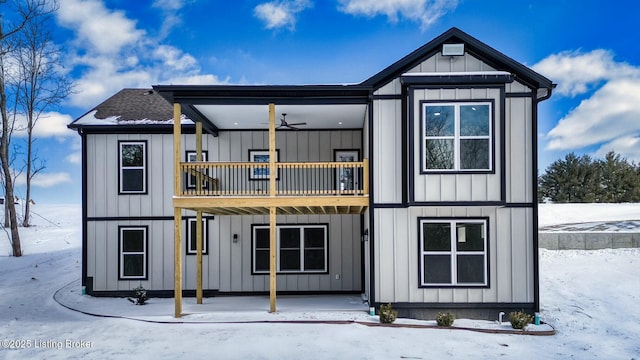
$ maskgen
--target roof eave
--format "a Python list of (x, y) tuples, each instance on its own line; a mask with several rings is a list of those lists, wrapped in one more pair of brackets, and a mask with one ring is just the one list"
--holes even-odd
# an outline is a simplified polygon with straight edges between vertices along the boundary
[(534, 88), (546, 88), (550, 90), (553, 88), (553, 83), (547, 78), (489, 46), (459, 29), (454, 27), (427, 43), (378, 73), (361, 83), (361, 85), (369, 86), (373, 88), (377, 88), (400, 76), (403, 73), (416, 66), (427, 57), (431, 56), (440, 51), (443, 44), (455, 41), (460, 41), (466, 43), (465, 51), (501, 71), (508, 71), (514, 73), (519, 80)]

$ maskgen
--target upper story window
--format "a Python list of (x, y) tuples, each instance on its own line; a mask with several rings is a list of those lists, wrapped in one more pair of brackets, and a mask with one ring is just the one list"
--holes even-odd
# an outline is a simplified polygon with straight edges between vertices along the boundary
[(146, 152), (146, 141), (119, 141), (119, 194), (145, 194), (147, 191), (146, 187), (147, 183), (146, 179), (147, 175)]
[(423, 153), (422, 172), (489, 172), (493, 170), (493, 160), (492, 102), (456, 102), (454, 103), (423, 103), (423, 122), (422, 126), (423, 142)]

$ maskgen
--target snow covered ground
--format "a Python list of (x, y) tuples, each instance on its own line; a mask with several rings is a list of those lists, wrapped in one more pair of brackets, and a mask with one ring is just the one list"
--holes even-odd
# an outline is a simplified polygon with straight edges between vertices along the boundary
[[(640, 249), (613, 249), (594, 251), (540, 251), (540, 261), (542, 320), (554, 326), (558, 333), (554, 336), (530, 336), (481, 333), (459, 330), (372, 327), (359, 324), (290, 324), (276, 323), (230, 324), (163, 324), (124, 319), (87, 316), (62, 307), (53, 298), (54, 292), (79, 279), (81, 268), (80, 206), (36, 205), (33, 219), (34, 227), (21, 230), (25, 255), (20, 258), (9, 257), (10, 247), (7, 238), (0, 239), (0, 359), (102, 359), (139, 358), (172, 359), (185, 355), (191, 358), (258, 359), (428, 359), (453, 358), (493, 359), (497, 358), (532, 359), (639, 359), (640, 352)], [(628, 220), (640, 220), (640, 204), (569, 207), (543, 204), (540, 213), (541, 226), (571, 223)], [(107, 299), (106, 307), (121, 306), (122, 299)], [(312, 318), (322, 316), (310, 312), (300, 316)], [(359, 319), (368, 315), (350, 314)]]

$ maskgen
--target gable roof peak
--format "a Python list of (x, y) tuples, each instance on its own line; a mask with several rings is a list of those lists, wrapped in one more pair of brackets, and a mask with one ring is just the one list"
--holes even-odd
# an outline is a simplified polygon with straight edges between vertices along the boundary
[(498, 71), (507, 71), (514, 74), (519, 79), (528, 85), (536, 89), (543, 88), (551, 89), (554, 85), (550, 80), (519, 62), (502, 53), (477, 39), (457, 27), (453, 27), (443, 33), (363, 82), (361, 84), (376, 88), (380, 87), (416, 66), (429, 57), (441, 51), (442, 45), (453, 42), (461, 42), (465, 44), (465, 53), (468, 53), (486, 63)]

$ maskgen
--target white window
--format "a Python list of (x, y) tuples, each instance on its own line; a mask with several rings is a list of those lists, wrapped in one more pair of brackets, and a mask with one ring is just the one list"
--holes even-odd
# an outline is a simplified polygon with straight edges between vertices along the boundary
[(484, 286), (488, 285), (487, 248), (487, 219), (420, 219), (420, 277), (422, 286)]
[(423, 142), (423, 161), (422, 170), (426, 172), (439, 172), (443, 171), (470, 172), (476, 171), (485, 172), (492, 170), (493, 164), (492, 102), (490, 102), (462, 102), (458, 103), (423, 103), (423, 119), (422, 132), (424, 137)]
[(146, 193), (147, 176), (146, 167), (146, 141), (119, 141), (119, 194), (142, 194)]
[(119, 229), (119, 279), (147, 279), (147, 227), (135, 226), (137, 227), (121, 226)]
[[(197, 218), (187, 218), (187, 242), (188, 240), (187, 249), (187, 255), (194, 255), (197, 253), (196, 230)], [(202, 230), (203, 242), (202, 253), (207, 255), (208, 247), (207, 222), (204, 217), (202, 220)]]
[[(279, 225), (276, 230), (277, 236), (277, 272), (282, 273), (326, 273), (328, 268), (327, 251), (327, 225)], [(257, 225), (253, 227), (253, 273), (269, 273), (269, 253), (270, 233), (269, 226)]]

